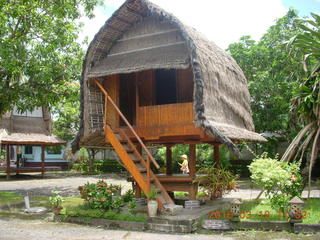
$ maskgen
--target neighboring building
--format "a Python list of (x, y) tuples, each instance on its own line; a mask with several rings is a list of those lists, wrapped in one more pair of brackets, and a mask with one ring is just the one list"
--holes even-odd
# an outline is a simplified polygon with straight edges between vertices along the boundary
[(34, 111), (19, 113), (15, 107), (12, 112), (3, 115), (0, 121), (0, 145), (5, 146), (6, 148), (6, 162), (3, 158), (1, 163), (0, 161), (0, 170), (7, 172), (7, 177), (10, 178), (10, 173), (31, 172), (43, 172), (50, 170), (64, 169), (67, 165), (67, 163), (63, 158), (63, 153), (61, 150), (61, 145), (67, 143), (51, 133), (51, 116), (48, 110), (43, 107), (37, 107)]

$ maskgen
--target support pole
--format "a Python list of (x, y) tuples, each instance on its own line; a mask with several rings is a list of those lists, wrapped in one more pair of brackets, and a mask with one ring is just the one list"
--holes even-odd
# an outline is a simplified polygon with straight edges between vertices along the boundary
[(10, 178), (10, 146), (8, 143), (6, 146), (6, 179), (9, 180)]
[(41, 146), (41, 171), (42, 177), (44, 177), (45, 167), (45, 161), (44, 163), (45, 159), (45, 147), (43, 146)]
[(194, 178), (196, 175), (196, 144), (190, 144), (189, 147), (189, 173), (192, 178)]
[[(189, 173), (190, 177), (194, 179), (196, 175), (196, 144), (190, 144), (189, 147), (189, 162), (188, 160), (189, 166)], [(198, 190), (198, 186), (196, 183), (192, 183), (190, 186), (189, 197), (190, 200), (196, 200), (197, 190)]]
[(213, 145), (214, 155), (214, 167), (219, 168), (221, 168), (221, 162), (220, 158), (219, 145)]
[(166, 175), (172, 175), (172, 145), (167, 145), (166, 148)]

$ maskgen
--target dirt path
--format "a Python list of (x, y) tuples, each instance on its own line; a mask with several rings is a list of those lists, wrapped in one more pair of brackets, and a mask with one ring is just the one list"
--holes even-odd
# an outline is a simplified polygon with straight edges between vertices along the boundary
[(116, 230), (108, 230), (71, 224), (65, 223), (57, 223), (38, 221), (40, 220), (32, 221), (26, 221), (14, 219), (10, 220), (0, 220), (0, 240), (20, 240), (24, 239), (29, 240), (101, 240), (99, 239), (110, 240), (126, 239), (135, 240), (173, 240), (177, 239), (182, 240), (232, 240), (237, 238), (218, 235), (188, 234), (181, 235), (173, 234), (166, 234), (146, 232), (139, 232)]
[[(72, 175), (68, 173), (62, 174), (57, 174), (47, 173), (44, 179), (40, 178), (38, 175), (31, 177), (23, 178), (7, 181), (4, 180), (4, 178), (0, 179), (0, 191), (12, 191), (23, 194), (30, 193), (28, 194), (43, 195), (47, 196), (52, 195), (51, 190), (60, 190), (63, 196), (78, 196), (79, 194), (78, 187), (88, 182), (92, 183), (96, 182), (101, 179), (102, 179), (109, 183), (116, 184), (122, 184), (123, 192), (131, 188), (131, 183), (127, 182), (125, 176), (121, 177), (115, 174), (107, 174), (95, 176)], [(224, 198), (231, 198), (252, 199), (256, 198), (261, 191), (247, 182), (249, 181), (241, 181), (240, 184), (239, 190), (235, 192), (233, 190), (231, 193), (224, 195)], [(320, 198), (320, 191), (319, 186), (312, 186), (311, 197), (315, 197)], [(307, 197), (307, 191), (305, 190), (302, 195), (303, 197)]]
[(52, 175), (46, 175), (46, 178), (43, 179), (38, 177), (29, 179), (24, 179), (5, 181), (0, 181), (0, 191), (12, 191), (23, 194), (29, 193), (30, 194), (41, 195), (45, 195), (47, 196), (52, 195), (51, 190), (60, 190), (62, 196), (75, 196), (79, 195), (78, 187), (88, 182), (92, 183), (96, 182), (101, 179), (102, 179), (109, 183), (115, 184), (119, 184), (123, 187), (123, 191), (125, 191), (131, 187), (131, 183), (127, 182), (124, 177), (120, 177), (114, 174), (101, 175), (97, 176), (84, 176), (80, 175), (72, 176), (62, 176), (56, 175), (50, 174)]

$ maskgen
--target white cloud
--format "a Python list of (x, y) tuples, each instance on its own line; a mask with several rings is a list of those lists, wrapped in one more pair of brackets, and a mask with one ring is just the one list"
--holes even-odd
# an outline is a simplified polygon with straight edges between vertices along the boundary
[[(239, 40), (242, 35), (251, 35), (254, 39), (258, 40), (274, 22), (278, 18), (284, 15), (287, 10), (282, 4), (282, 0), (199, 0), (195, 1), (185, 0), (150, 0), (167, 11), (172, 13), (182, 21), (187, 24), (197, 29), (221, 47), (225, 48), (231, 43)], [(96, 17), (92, 20), (86, 19), (83, 33), (88, 36), (90, 41), (104, 23), (111, 15), (105, 14), (106, 11), (100, 7), (95, 10)], [(115, 11), (124, 1), (122, 0), (106, 0), (105, 4), (107, 8), (113, 8)]]

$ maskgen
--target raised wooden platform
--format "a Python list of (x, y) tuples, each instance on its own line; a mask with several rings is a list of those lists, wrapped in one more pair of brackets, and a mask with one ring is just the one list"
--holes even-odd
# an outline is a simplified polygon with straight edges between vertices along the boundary
[[(198, 189), (198, 185), (197, 183), (193, 183), (194, 179), (194, 178), (189, 175), (185, 174), (175, 174), (169, 175), (161, 174), (157, 174), (156, 176), (161, 183), (168, 192), (179, 191), (189, 192), (189, 197), (191, 200), (195, 200)], [(128, 181), (132, 182), (134, 181), (132, 177), (128, 178)]]

